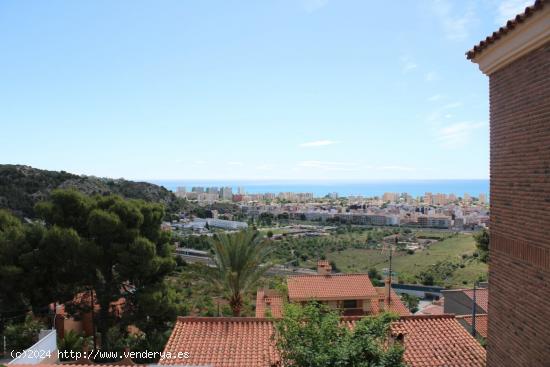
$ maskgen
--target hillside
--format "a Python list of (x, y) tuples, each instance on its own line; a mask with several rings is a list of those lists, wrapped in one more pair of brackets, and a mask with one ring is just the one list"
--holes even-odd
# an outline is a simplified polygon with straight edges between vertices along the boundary
[(55, 189), (65, 189), (72, 188), (88, 195), (101, 194), (116, 194), (127, 198), (140, 199), (164, 204), (169, 212), (177, 209), (177, 199), (172, 192), (163, 187), (144, 182), (137, 182), (120, 179), (100, 178), (92, 176), (82, 176), (60, 171), (51, 171), (38, 169), (22, 165), (0, 165), (0, 208), (7, 208), (19, 215), (29, 217), (34, 217), (34, 205), (39, 201), (47, 198), (50, 192)]

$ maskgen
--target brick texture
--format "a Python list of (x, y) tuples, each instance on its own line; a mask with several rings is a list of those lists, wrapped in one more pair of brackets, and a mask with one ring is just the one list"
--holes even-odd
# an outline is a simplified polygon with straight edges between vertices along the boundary
[(489, 285), (488, 367), (525, 366), (550, 366), (550, 133), (550, 41), (538, 49), (490, 75), (490, 92), (491, 206), (491, 243)]

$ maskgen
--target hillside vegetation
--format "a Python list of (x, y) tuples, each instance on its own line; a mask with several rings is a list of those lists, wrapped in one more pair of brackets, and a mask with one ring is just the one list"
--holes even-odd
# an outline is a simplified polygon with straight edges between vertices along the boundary
[[(486, 279), (487, 273), (487, 265), (479, 260), (473, 236), (469, 234), (460, 234), (445, 238), (426, 249), (417, 251), (413, 255), (403, 251), (395, 251), (393, 258), (393, 270), (397, 273), (400, 280), (406, 283), (416, 283), (429, 285), (434, 284), (449, 287), (458, 287), (471, 286), (475, 280)], [(348, 248), (348, 249), (327, 254), (327, 258), (335, 263), (339, 269), (345, 272), (365, 272), (373, 268), (380, 270), (389, 266), (388, 255), (377, 249), (362, 249)]]
[(100, 178), (92, 176), (82, 176), (60, 171), (48, 171), (22, 165), (0, 165), (0, 208), (7, 208), (19, 216), (34, 217), (34, 205), (38, 202), (48, 198), (53, 189), (74, 189), (88, 195), (97, 194), (101, 195), (114, 194), (127, 198), (144, 200), (164, 204), (168, 212), (175, 210), (178, 204), (177, 199), (173, 193), (163, 187), (144, 182), (137, 182), (120, 179)]

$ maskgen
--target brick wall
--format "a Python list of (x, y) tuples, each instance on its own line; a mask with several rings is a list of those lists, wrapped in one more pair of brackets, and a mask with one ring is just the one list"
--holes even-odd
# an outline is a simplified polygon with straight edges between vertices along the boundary
[(490, 102), (491, 214), (491, 248), (489, 273), (489, 322), (488, 367), (525, 366), (550, 366), (550, 41), (543, 46), (492, 74), (490, 78)]

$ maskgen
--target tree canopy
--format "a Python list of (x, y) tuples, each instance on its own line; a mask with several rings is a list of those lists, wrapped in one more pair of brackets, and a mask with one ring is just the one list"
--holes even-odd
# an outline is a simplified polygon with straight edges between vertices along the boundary
[(265, 263), (271, 250), (269, 242), (264, 240), (259, 232), (249, 230), (231, 234), (217, 234), (212, 241), (212, 249), (214, 252), (214, 260), (216, 268), (212, 275), (212, 280), (222, 289), (227, 293), (230, 306), (233, 311), (234, 316), (239, 316), (243, 305), (243, 294), (255, 286), (261, 277), (269, 268), (269, 264)]
[(355, 322), (353, 330), (341, 323), (340, 315), (326, 306), (313, 302), (304, 306), (297, 304), (289, 304), (285, 306), (283, 319), (276, 321), (276, 343), (282, 359), (283, 365), (298, 367), (321, 367), (330, 366), (353, 367), (404, 367), (402, 359), (404, 350), (401, 344), (388, 341), (390, 323), (398, 318), (394, 315), (388, 314), (364, 318)]
[(167, 323), (174, 320), (177, 312), (175, 308), (176, 296), (165, 286), (164, 279), (176, 266), (170, 246), (169, 233), (159, 230), (164, 213), (163, 205), (136, 200), (128, 200), (115, 195), (89, 197), (72, 190), (57, 190), (52, 192), (48, 201), (41, 202), (34, 208), (44, 222), (26, 225), (5, 211), (0, 211), (0, 270), (4, 278), (0, 285), (0, 304), (2, 315), (19, 314), (26, 309), (32, 309), (35, 313), (45, 309), (52, 302), (68, 303), (84, 292), (93, 292), (100, 309), (95, 321), (97, 329), (101, 334), (102, 347), (108, 350), (110, 341), (107, 333), (115, 324), (115, 317), (111, 304), (124, 298), (122, 311), (115, 316), (124, 319), (116, 325), (121, 327), (130, 322), (139, 323), (140, 329), (146, 333), (159, 333), (166, 330)]

